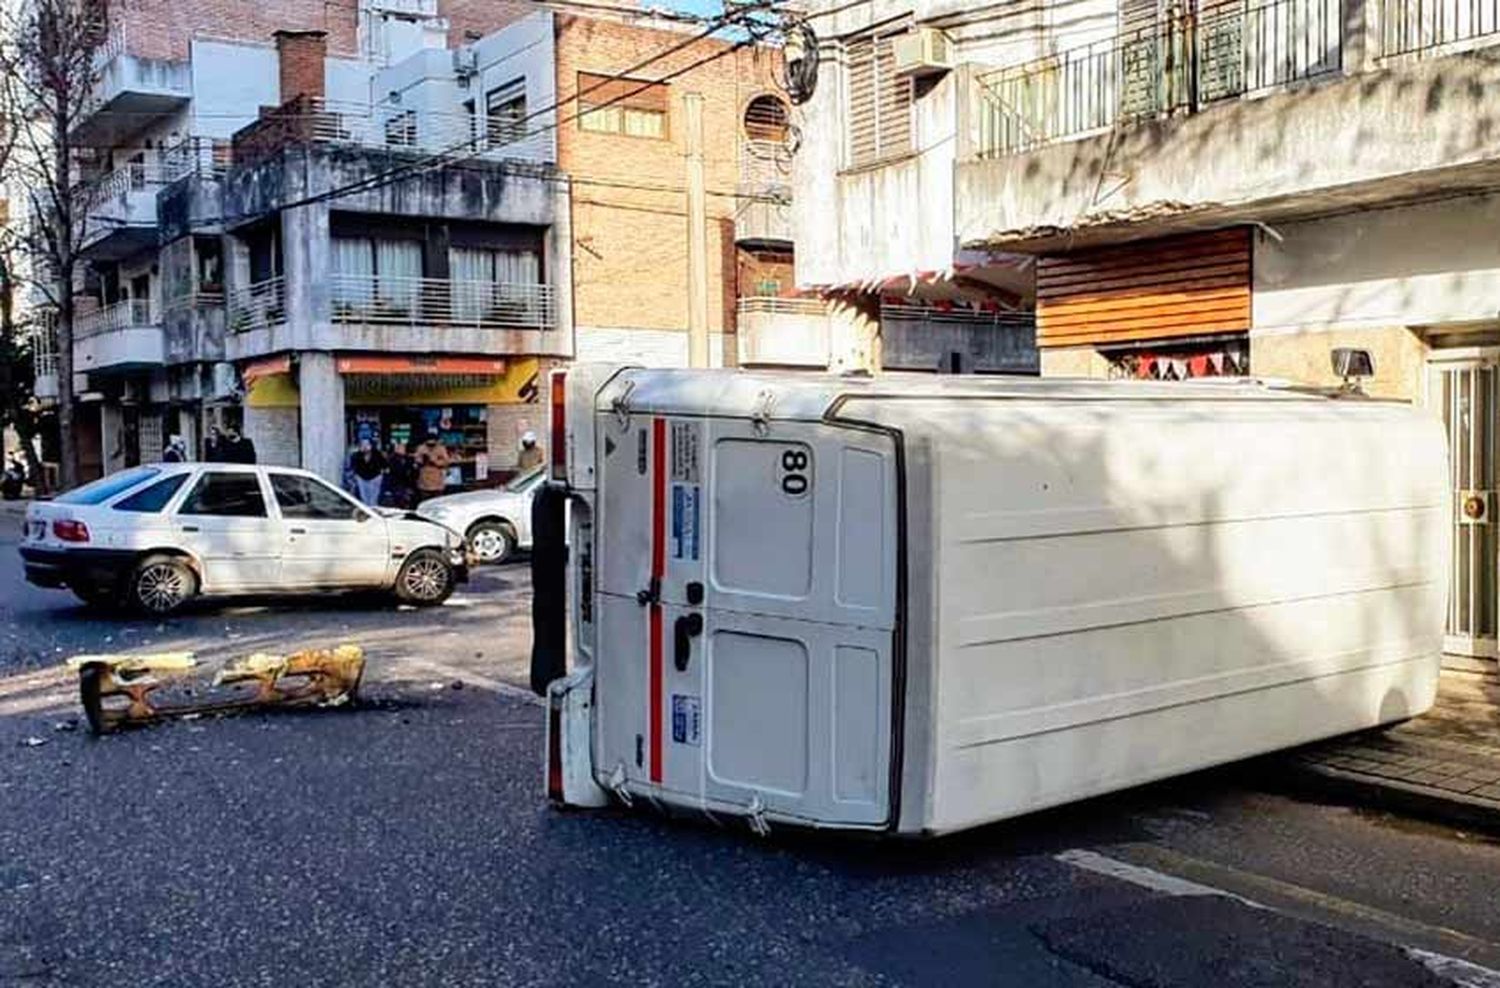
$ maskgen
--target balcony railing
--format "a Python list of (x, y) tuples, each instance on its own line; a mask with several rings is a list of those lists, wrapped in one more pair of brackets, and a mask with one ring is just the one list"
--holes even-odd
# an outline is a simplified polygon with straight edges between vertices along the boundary
[(819, 299), (756, 296), (739, 299), (737, 305), (737, 331), (739, 360), (744, 365), (826, 368), (830, 361), (830, 321), (826, 302)]
[(221, 289), (197, 287), (192, 289), (185, 294), (168, 299), (163, 304), (163, 312), (173, 312), (206, 308), (215, 308), (224, 307), (226, 300), (225, 294)]
[(1441, 54), (1485, 40), (1500, 41), (1500, 0), (1382, 0), (1380, 11), (1380, 55), (1386, 58), (1404, 55), (1420, 55)]
[(333, 101), (303, 97), (288, 102), (234, 136), (236, 164), (250, 164), (289, 146), (319, 144), (420, 152), (461, 151), (467, 156), (500, 160), (510, 159), (544, 162), (554, 158), (548, 126), (459, 113), (404, 109), (395, 106)]
[(75, 340), (82, 340), (112, 332), (138, 328), (147, 328), (155, 325), (149, 300), (141, 299), (128, 299), (75, 316), (73, 336)]
[(225, 300), (230, 330), (234, 332), (244, 332), (257, 329), (262, 329), (286, 322), (285, 283), (282, 275), (267, 280), (243, 286), (228, 293)]
[(556, 299), (552, 285), (383, 276), (334, 273), (331, 278), (333, 297), (333, 318), (334, 322), (456, 328), (549, 330), (556, 327)]
[(56, 340), (55, 314), (48, 311), (32, 330), (31, 342), (34, 372), (37, 377), (55, 377), (58, 372), (58, 356)]
[(1114, 125), (1179, 112), (1194, 112), (1211, 104), (1342, 72), (1343, 28), (1340, 0), (1274, 0), (1268, 3), (1216, 3), (1195, 14), (1168, 17), (1151, 26), (980, 76), (979, 156), (1004, 156), (1103, 131)]

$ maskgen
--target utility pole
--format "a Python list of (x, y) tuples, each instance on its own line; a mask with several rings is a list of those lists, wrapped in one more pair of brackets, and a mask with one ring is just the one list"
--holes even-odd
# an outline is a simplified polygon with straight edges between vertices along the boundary
[(686, 173), (688, 236), (688, 336), (689, 366), (695, 368), (709, 367), (707, 224), (703, 140), (703, 96), (699, 92), (685, 95), (687, 152), (686, 157)]

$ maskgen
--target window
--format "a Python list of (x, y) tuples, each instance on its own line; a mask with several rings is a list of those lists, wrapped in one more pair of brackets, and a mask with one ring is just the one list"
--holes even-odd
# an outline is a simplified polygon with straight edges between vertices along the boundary
[(579, 118), (580, 128), (587, 131), (657, 139), (666, 139), (669, 89), (666, 83), (627, 79), (591, 73), (578, 73), (578, 88), (581, 111)]
[(540, 256), (536, 251), (519, 249), (462, 248), (450, 248), (449, 257), (454, 317), (461, 320), (491, 320), (526, 326), (539, 325), (542, 318), (539, 293), (532, 289), (542, 281)]
[(485, 144), (493, 149), (522, 140), (527, 134), (527, 120), (526, 79), (516, 79), (488, 92), (485, 101), (487, 130)]
[(160, 513), (186, 481), (189, 475), (184, 472), (161, 480), (125, 498), (112, 506), (117, 510), (144, 513)]
[(160, 473), (160, 469), (153, 467), (138, 467), (116, 473), (92, 482), (60, 495), (54, 499), (58, 503), (93, 505), (100, 504), (112, 497), (140, 484)]
[(422, 246), (420, 241), (336, 236), (332, 238), (333, 252), (333, 294), (336, 318), (355, 314), (367, 316), (376, 311), (404, 315), (413, 313), (420, 292), (423, 273)]
[(913, 149), (912, 134), (912, 114), (913, 92), (911, 80), (896, 76), (892, 36), (866, 38), (850, 42), (846, 47), (848, 119), (848, 163), (855, 167), (910, 153)]
[(398, 147), (415, 147), (417, 143), (417, 120), (415, 111), (407, 110), (396, 115), (387, 120), (385, 124), (385, 141), (387, 146)]
[(784, 144), (788, 138), (789, 126), (787, 106), (782, 100), (773, 95), (761, 95), (751, 100), (746, 108), (743, 121), (745, 138), (752, 141), (766, 141)]
[(320, 481), (298, 475), (270, 474), (270, 480), (274, 495), (284, 518), (303, 520), (356, 520), (365, 513), (347, 498)]
[(258, 477), (255, 473), (208, 472), (204, 474), (180, 508), (178, 514), (229, 517), (266, 517), (266, 509)]
[(513, 478), (504, 485), (504, 490), (509, 493), (520, 493), (525, 492), (539, 485), (544, 475), (547, 471), (547, 467), (539, 467), (528, 473), (519, 475)]

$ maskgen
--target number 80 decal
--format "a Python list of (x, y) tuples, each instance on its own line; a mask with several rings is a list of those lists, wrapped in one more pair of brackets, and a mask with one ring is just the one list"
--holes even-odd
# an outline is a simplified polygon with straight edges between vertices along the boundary
[(810, 450), (806, 446), (796, 445), (783, 448), (777, 457), (778, 486), (784, 495), (796, 499), (805, 497), (810, 493), (812, 484), (812, 458)]

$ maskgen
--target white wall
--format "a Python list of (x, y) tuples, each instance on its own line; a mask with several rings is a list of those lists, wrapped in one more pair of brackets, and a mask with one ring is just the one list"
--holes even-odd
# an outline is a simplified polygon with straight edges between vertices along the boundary
[(1460, 321), (1495, 320), (1500, 309), (1500, 196), (1459, 198), (1422, 205), (1361, 212), (1312, 221), (1275, 225), (1280, 240), (1266, 233), (1256, 234), (1254, 259), (1253, 328), (1259, 335), (1331, 327), (1418, 326)]
[(194, 39), (191, 50), (192, 94), (192, 133), (197, 136), (227, 139), (240, 129), (257, 120), (260, 106), (274, 106), (280, 103), (278, 58), (274, 48), (268, 45), (246, 44)]
[(360, 60), (328, 58), (325, 62), (325, 97), (328, 102), (367, 104), (371, 99), (371, 79), (374, 71), (371, 65)]

